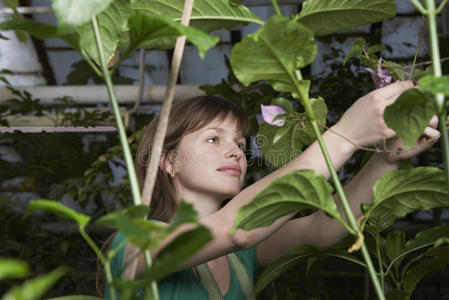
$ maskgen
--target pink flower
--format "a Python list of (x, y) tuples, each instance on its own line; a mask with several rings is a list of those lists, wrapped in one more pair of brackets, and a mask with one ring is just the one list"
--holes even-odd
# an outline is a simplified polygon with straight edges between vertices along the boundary
[(266, 123), (277, 126), (283, 126), (285, 122), (285, 118), (279, 118), (275, 120), (273, 119), (278, 115), (283, 114), (286, 112), (282, 107), (274, 105), (261, 105), (262, 120), (266, 122)]
[(377, 72), (370, 68), (365, 68), (370, 74), (373, 81), (375, 85), (376, 89), (384, 87), (392, 83), (392, 78), (393, 77), (388, 74), (387, 70), (382, 70), (381, 65), (382, 61), (382, 57), (380, 57), (378, 63), (378, 65)]

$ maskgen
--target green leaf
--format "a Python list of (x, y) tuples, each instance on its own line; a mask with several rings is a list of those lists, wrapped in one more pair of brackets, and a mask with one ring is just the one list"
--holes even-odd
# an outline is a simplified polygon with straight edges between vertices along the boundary
[(90, 217), (86, 215), (79, 213), (72, 209), (59, 202), (48, 200), (35, 200), (30, 202), (27, 210), (25, 213), (24, 217), (28, 216), (32, 212), (39, 210), (44, 210), (54, 214), (62, 218), (76, 221), (80, 226), (84, 227), (90, 222)]
[(418, 232), (414, 238), (409, 240), (406, 245), (404, 251), (415, 251), (424, 247), (428, 247), (433, 245), (443, 236), (449, 236), (449, 226), (437, 226), (432, 228)]
[(148, 206), (144, 205), (130, 207), (124, 210), (108, 214), (97, 220), (97, 224), (113, 227), (119, 230), (125, 237), (127, 241), (132, 243), (142, 250), (153, 250), (157, 248), (164, 239), (180, 225), (186, 223), (197, 223), (198, 221), (197, 214), (192, 205), (181, 200), (176, 214), (173, 219), (172, 224), (169, 226), (149, 220), (144, 220), (143, 218), (148, 212)]
[(237, 213), (236, 220), (231, 232), (235, 232), (237, 229), (250, 230), (256, 228), (269, 226), (279, 218), (303, 209), (307, 210), (314, 209), (320, 209), (326, 212), (330, 216), (342, 222), (342, 219), (332, 196), (332, 187), (325, 179), (323, 175), (313, 170), (302, 169), (294, 171), (273, 181), (261, 192), (252, 199), (250, 203), (242, 207)]
[(387, 300), (406, 300), (409, 295), (404, 291), (402, 290), (392, 290), (385, 295)]
[(367, 52), (368, 54), (372, 54), (378, 52), (386, 50), (385, 46), (381, 44), (376, 44), (374, 45), (373, 45), (369, 47), (368, 46)]
[[(304, 147), (310, 145), (316, 138), (310, 123), (308, 119), (304, 113), (299, 113), (293, 112), (289, 114), (288, 113), (286, 122), (283, 127), (288, 127), (288, 131), (283, 134), (276, 143), (273, 143), (275, 136), (280, 127), (264, 123), (259, 125), (259, 135), (256, 140), (261, 151), (265, 159), (274, 166), (280, 167), (291, 161), (298, 155), (299, 155)], [(312, 108), (319, 123), (325, 125), (326, 123), (327, 108), (323, 99), (319, 98), (315, 100), (311, 99), (312, 103)], [(288, 124), (294, 124), (291, 126)]]
[(272, 142), (273, 145), (277, 143), (290, 129), (293, 125), (294, 124), (284, 124), (284, 126), (280, 127), (276, 131), (273, 139)]
[(347, 64), (346, 63), (351, 57), (356, 56), (360, 56), (362, 55), (362, 51), (365, 47), (366, 43), (365, 39), (361, 38), (359, 38), (355, 40), (352, 47), (346, 54), (344, 58), (343, 65)]
[[(385, 213), (376, 215), (369, 218), (366, 223), (365, 230), (370, 233), (373, 237), (375, 237), (381, 232), (392, 225), (394, 222), (396, 218), (386, 211)], [(363, 204), (362, 207), (366, 207)]]
[(428, 75), (433, 75), (433, 70), (432, 66), (430, 66), (424, 69), (415, 69), (413, 72), (413, 78), (415, 81), (419, 81), (422, 78)]
[(331, 249), (333, 248), (325, 249), (321, 249), (311, 245), (305, 245), (294, 249), (290, 252), (277, 260), (266, 269), (258, 278), (255, 288), (256, 294), (260, 292), (272, 281), (291, 268), (309, 258), (321, 258), (334, 257), (344, 259), (359, 265), (365, 268), (365, 264), (356, 257), (350, 254), (345, 250)]
[(165, 247), (159, 255), (155, 258), (154, 263), (149, 272), (145, 273), (143, 277), (147, 282), (161, 279), (173, 271), (178, 266), (194, 255), (199, 250), (212, 240), (212, 235), (206, 227), (201, 225), (196, 228), (183, 233), (176, 238), (175, 240)]
[(294, 111), (292, 103), (287, 99), (282, 97), (280, 97), (271, 101), (271, 105), (274, 105), (281, 106), (287, 113), (292, 112)]
[(117, 212), (113, 212), (100, 218), (96, 221), (97, 224), (114, 227), (117, 225), (121, 218), (142, 219), (147, 215), (149, 211), (149, 207), (146, 205), (135, 205)]
[(96, 15), (108, 7), (112, 0), (52, 0), (52, 5), (58, 20), (58, 25), (65, 30), (69, 30), (82, 25), (85, 23), (90, 21), (92, 17)]
[(387, 126), (394, 130), (398, 136), (403, 140), (405, 147), (412, 148), (416, 143), (426, 127), (429, 123), (436, 110), (434, 106), (433, 101), (422, 92), (415, 88), (411, 88), (402, 93), (395, 102), (385, 108), (384, 119)]
[(390, 61), (383, 59), (383, 65), (386, 65), (386, 68), (389, 74), (391, 74), (393, 78), (393, 81), (399, 80), (403, 81), (409, 78), (405, 78), (405, 71), (403, 67), (399, 64), (392, 61)]
[(78, 51), (79, 47), (78, 45), (79, 41), (79, 37), (77, 33), (66, 33), (60, 30), (58, 27), (51, 25), (24, 18), (16, 18), (0, 23), (0, 30), (22, 30), (27, 32), (34, 37), (38, 39), (56, 38), (60, 38), (69, 44), (73, 48)]
[(0, 257), (0, 280), (2, 280), (6, 278), (22, 278), (26, 277), (29, 273), (30, 269), (29, 264), (21, 260), (13, 258)]
[(419, 80), (419, 86), (422, 91), (436, 95), (437, 93), (441, 93), (445, 95), (445, 96), (449, 96), (449, 76), (436, 77), (432, 75), (429, 75), (425, 76)]
[(402, 249), (390, 257), (390, 261), (400, 264), (403, 258), (407, 255), (418, 250), (435, 245), (437, 245), (438, 241), (441, 236), (449, 235), (449, 226), (438, 226), (437, 227), (431, 228), (417, 233), (415, 237), (409, 240)]
[(121, 211), (111, 213), (97, 220), (96, 223), (102, 225), (109, 226), (117, 229), (125, 236), (127, 241), (132, 243), (142, 250), (150, 249), (151, 250), (155, 249), (167, 235), (166, 226), (150, 221), (144, 220), (143, 217), (148, 213), (149, 207), (145, 205), (131, 207)]
[(6, 0), (5, 2), (7, 6), (15, 10), (16, 10), (16, 9), (19, 5), (19, 1), (17, 0)]
[(125, 53), (125, 57), (130, 55), (138, 48), (152, 48), (156, 47), (161, 48), (165, 48), (173, 46), (173, 42), (179, 35), (185, 35), (188, 40), (198, 48), (200, 57), (204, 59), (206, 51), (215, 45), (219, 40), (219, 38), (211, 36), (197, 29), (184, 26), (167, 17), (154, 15), (145, 13), (137, 13), (129, 18), (130, 35), (129, 46)]
[(46, 293), (67, 271), (67, 267), (58, 267), (58, 268), (47, 274), (39, 276), (35, 278), (26, 281), (20, 286), (16, 286), (12, 288), (4, 295), (3, 294), (2, 300), (35, 300), (40, 299), (42, 295)]
[(68, 296), (65, 296), (53, 298), (46, 299), (49, 300), (104, 300), (104, 298), (97, 297), (93, 296), (83, 295), (72, 295)]
[(234, 72), (238, 79), (246, 86), (253, 82), (257, 81), (264, 80), (271, 84), (275, 90), (287, 92), (296, 92), (294, 71), (304, 67), (312, 63), (316, 55), (317, 47), (312, 34), (306, 27), (284, 17), (275, 15), (271, 17), (261, 29), (255, 33), (245, 36), (242, 41), (236, 44), (231, 51), (231, 64)]
[(327, 35), (339, 31), (353, 28), (382, 21), (383, 20), (394, 17), (396, 13), (396, 4), (394, 0), (329, 0), (325, 1), (307, 0), (303, 4), (300, 14), (296, 17), (297, 21), (311, 29), (315, 36)]
[[(98, 23), (102, 46), (107, 60), (109, 62), (113, 56), (118, 46), (120, 38), (128, 29), (128, 19), (132, 12), (130, 0), (113, 0), (111, 4), (97, 16), (97, 21)], [(96, 63), (100, 64), (99, 54), (96, 43), (94, 31), (91, 23), (88, 23), (76, 29), (81, 38), (80, 41), (80, 47), (86, 51)]]
[[(262, 21), (243, 5), (236, 6), (232, 5), (226, 0), (195, 0), (190, 22), (191, 26), (207, 32), (223, 28), (230, 29), (239, 24), (255, 23), (259, 24), (263, 24), (263, 21)], [(133, 0), (132, 5), (133, 9), (144, 12), (168, 17), (175, 21), (180, 21), (182, 16), (184, 5), (184, 0), (172, 0), (168, 1), (164, 0)]]
[(438, 168), (430, 167), (417, 167), (417, 168), (406, 170), (398, 170), (389, 172), (383, 175), (381, 179), (376, 182), (373, 189), (373, 203), (362, 206), (367, 220), (384, 215), (390, 215), (394, 217), (404, 216), (411, 212), (419, 210), (428, 210), (435, 207), (448, 207), (448, 192), (444, 172)]
[(171, 232), (176, 229), (179, 225), (187, 223), (198, 223), (198, 214), (192, 205), (184, 201), (181, 201), (178, 206), (177, 212), (171, 221), (170, 226), (168, 229)]
[(442, 237), (440, 238), (435, 242), (435, 246), (438, 247), (445, 244), (449, 244), (449, 237)]
[[(401, 254), (402, 253), (405, 246), (405, 232), (396, 231), (388, 233), (385, 246), (385, 251), (388, 258), (391, 261)], [(400, 261), (396, 261), (396, 265), (400, 265)]]
[(444, 268), (445, 266), (449, 264), (449, 259), (447, 258), (434, 257), (433, 259), (421, 261), (419, 264), (409, 269), (408, 269), (403, 279), (403, 290), (409, 294), (407, 295), (412, 295), (414, 289), (421, 279), (430, 273), (436, 270)]

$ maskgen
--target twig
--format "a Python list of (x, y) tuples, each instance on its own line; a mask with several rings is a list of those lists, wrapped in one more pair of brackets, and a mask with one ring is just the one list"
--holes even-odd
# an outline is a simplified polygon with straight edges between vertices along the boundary
[[(342, 138), (353, 145), (356, 149), (379, 153), (395, 153), (398, 151), (396, 150), (388, 150), (385, 143), (381, 143), (382, 147), (382, 148), (379, 147), (371, 148), (360, 146), (355, 143), (348, 138), (326, 126), (318, 125), (320, 126)], [(417, 146), (420, 148), (429, 144), (433, 141), (431, 140), (426, 141), (426, 142), (419, 145)], [(412, 150), (410, 149), (408, 150), (401, 150), (404, 151), (409, 152)], [(448, 128), (449, 130), (449, 125)]]
[[(154, 146), (149, 152), (151, 156), (150, 161), (150, 165), (147, 167), (142, 197), (143, 204), (150, 206), (156, 177), (162, 152), (162, 149), (168, 125), (169, 116), (174, 95), (174, 90), (178, 76), (186, 40), (186, 36), (179, 36), (176, 41), (169, 81), (165, 96), (155, 137)], [(193, 7), (194, 0), (185, 0), (184, 9), (182, 17), (181, 24), (188, 26)], [(137, 269), (137, 260), (134, 260), (130, 265), (130, 273), (135, 277)], [(150, 260), (151, 258), (146, 252), (145, 255), (146, 260)], [(153, 285), (152, 287), (153, 291), (157, 291), (157, 286)]]
[[(155, 137), (155, 140), (152, 149), (148, 149), (151, 154), (150, 163), (146, 171), (146, 174), (142, 198), (143, 204), (150, 206), (151, 200), (160, 159), (162, 152), (163, 143), (168, 125), (168, 121), (174, 94), (174, 90), (178, 76), (186, 39), (185, 35), (177, 38), (172, 63), (172, 67), (169, 82), (164, 99), (163, 105), (160, 113), (160, 117)], [(185, 3), (181, 24), (188, 26), (193, 6), (194, 0), (187, 0)]]

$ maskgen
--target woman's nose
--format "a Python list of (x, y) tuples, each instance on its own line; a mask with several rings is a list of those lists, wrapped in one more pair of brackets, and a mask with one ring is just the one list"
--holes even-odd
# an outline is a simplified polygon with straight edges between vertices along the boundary
[(239, 159), (242, 155), (243, 154), (241, 149), (237, 146), (234, 146), (231, 150), (226, 153), (226, 158), (236, 157), (234, 158)]

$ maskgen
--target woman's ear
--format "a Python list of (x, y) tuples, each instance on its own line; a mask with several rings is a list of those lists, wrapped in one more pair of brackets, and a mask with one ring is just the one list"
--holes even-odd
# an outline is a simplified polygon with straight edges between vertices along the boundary
[(174, 165), (175, 167), (175, 162), (173, 153), (172, 152), (174, 151), (172, 151), (167, 154), (166, 152), (162, 153), (160, 163), (160, 167), (161, 169), (169, 174), (175, 173), (176, 171)]

